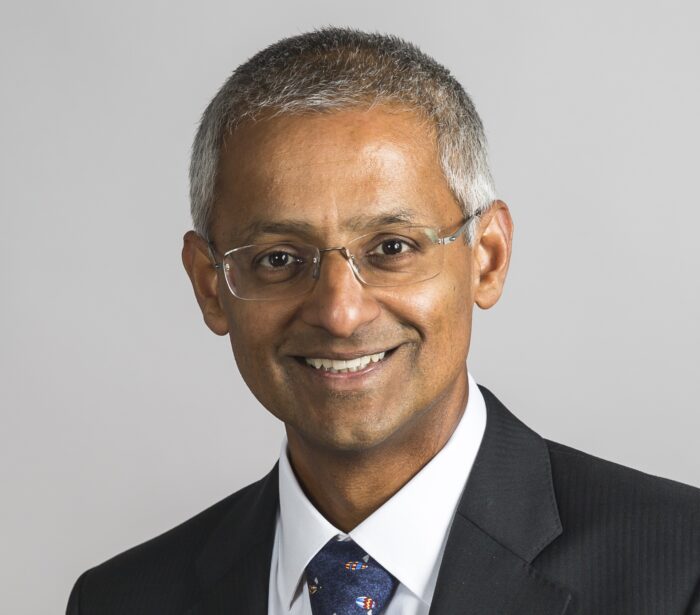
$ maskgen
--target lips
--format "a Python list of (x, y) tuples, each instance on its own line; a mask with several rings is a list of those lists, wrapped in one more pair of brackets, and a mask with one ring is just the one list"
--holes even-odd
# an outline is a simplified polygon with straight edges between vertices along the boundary
[(347, 360), (326, 358), (303, 357), (306, 364), (318, 370), (322, 370), (332, 373), (339, 373), (356, 372), (365, 368), (371, 363), (376, 363), (383, 360), (387, 353), (384, 351), (378, 353), (365, 355)]

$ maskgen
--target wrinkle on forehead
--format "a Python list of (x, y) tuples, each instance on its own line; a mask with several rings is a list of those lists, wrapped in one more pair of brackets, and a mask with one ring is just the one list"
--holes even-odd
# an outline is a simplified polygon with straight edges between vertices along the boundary
[(240, 127), (225, 141), (224, 150), (244, 165), (251, 160), (249, 155), (251, 151), (265, 160), (266, 164), (280, 171), (317, 167), (329, 164), (346, 165), (362, 161), (371, 166), (385, 166), (393, 164), (420, 163), (424, 159), (437, 160), (437, 146), (433, 127), (414, 111), (402, 110), (399, 114), (390, 107), (379, 106), (368, 110), (349, 109), (326, 113), (291, 115), (283, 115)]
[[(297, 156), (298, 150), (289, 147), (277, 149), (275, 157), (269, 160), (277, 165), (277, 170), (287, 172), (313, 170), (320, 168), (332, 166), (339, 166), (348, 169), (358, 162), (368, 169), (397, 172), (419, 162), (411, 151), (398, 142), (390, 143), (383, 141), (370, 142), (359, 146), (349, 152), (347, 146), (338, 144), (337, 148), (329, 152), (329, 144), (320, 140), (316, 143), (304, 143), (304, 149), (319, 152), (318, 156), (306, 154), (302, 163)], [(319, 145), (323, 145), (324, 151), (322, 156)]]
[(339, 229), (359, 235), (381, 228), (399, 225), (409, 225), (419, 222), (418, 213), (408, 208), (396, 207), (379, 214), (369, 213), (361, 213), (346, 219), (338, 225), (323, 225), (318, 227), (303, 219), (277, 219), (273, 220), (257, 219), (228, 235), (224, 238), (230, 243), (238, 242), (242, 244), (247, 244), (253, 242), (260, 236), (267, 235), (293, 236), (311, 240), (323, 237)]
[(354, 217), (388, 216), (396, 209), (414, 210), (411, 217), (423, 224), (444, 223), (444, 216), (437, 217), (430, 204), (451, 196), (437, 158), (437, 147), (432, 130), (417, 115), (386, 113), (376, 108), (371, 111), (345, 111), (309, 116), (282, 116), (238, 129), (232, 136), (222, 158), (217, 208), (222, 208), (217, 219), (240, 240), (252, 234), (243, 229), (294, 220), (308, 225), (307, 231), (324, 232), (325, 237), (336, 239), (341, 228), (350, 230), (369, 224), (350, 220)]

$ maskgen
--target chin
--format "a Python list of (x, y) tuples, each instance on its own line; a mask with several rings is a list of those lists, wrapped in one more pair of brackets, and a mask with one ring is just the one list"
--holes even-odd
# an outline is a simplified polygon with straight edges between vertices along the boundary
[(340, 453), (353, 453), (366, 452), (377, 447), (390, 440), (400, 427), (389, 424), (385, 421), (369, 420), (355, 425), (346, 425), (333, 427), (326, 424), (324, 429), (305, 430), (304, 438), (316, 443), (328, 450)]

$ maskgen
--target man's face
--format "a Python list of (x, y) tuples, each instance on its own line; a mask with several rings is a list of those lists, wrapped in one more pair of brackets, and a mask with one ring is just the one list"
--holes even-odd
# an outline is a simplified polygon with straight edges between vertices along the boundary
[[(463, 402), (466, 389), (466, 359), (470, 340), (472, 308), (480, 270), (464, 240), (435, 248), (445, 251), (442, 272), (432, 279), (400, 287), (367, 287), (357, 280), (340, 252), (326, 253), (313, 291), (290, 300), (248, 301), (232, 297), (221, 274), (215, 286), (224, 325), (211, 326), (219, 333), (228, 333), (240, 373), (259, 401), (286, 425), (289, 435), (312, 445), (340, 451), (366, 450), (397, 439), (411, 440), (411, 433), (438, 419), (444, 405)], [(323, 114), (278, 117), (240, 128), (229, 138), (223, 151), (217, 187), (218, 200), (211, 238), (219, 254), (238, 246), (282, 240), (307, 242), (322, 248), (345, 245), (356, 236), (372, 231), (371, 220), (400, 213), (410, 215), (415, 224), (453, 231), (463, 222), (463, 215), (447, 185), (439, 165), (435, 137), (430, 127), (411, 112), (377, 107), (371, 110), (347, 110)], [(344, 359), (386, 352), (383, 359), (356, 373), (330, 373), (307, 364), (306, 358)], [(248, 231), (272, 224), (305, 224), (305, 231)]]

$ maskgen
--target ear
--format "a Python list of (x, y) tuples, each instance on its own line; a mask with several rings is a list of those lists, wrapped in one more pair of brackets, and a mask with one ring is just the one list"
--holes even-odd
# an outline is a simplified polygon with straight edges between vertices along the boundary
[(182, 260), (184, 266), (191, 281), (195, 295), (203, 315), (205, 323), (216, 335), (226, 335), (228, 331), (228, 322), (220, 300), (220, 286), (217, 272), (211, 259), (206, 241), (194, 231), (188, 231), (183, 237)]
[(493, 306), (501, 296), (510, 260), (512, 245), (513, 222), (507, 205), (501, 201), (495, 201), (487, 212), (483, 214), (479, 225), (473, 249), (475, 274), (473, 278), (475, 282), (474, 299), (477, 305), (484, 310)]

